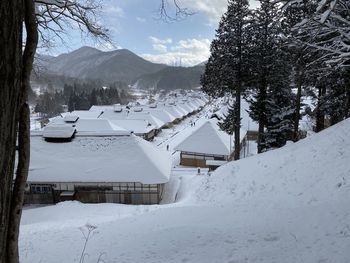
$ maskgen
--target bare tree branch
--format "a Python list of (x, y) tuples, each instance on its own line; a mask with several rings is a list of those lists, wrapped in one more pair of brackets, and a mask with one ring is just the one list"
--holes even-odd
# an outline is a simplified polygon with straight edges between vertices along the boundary
[(189, 16), (194, 14), (194, 12), (193, 12), (187, 8), (182, 7), (182, 6), (179, 0), (161, 0), (158, 12), (159, 18), (160, 19), (167, 22), (172, 22), (181, 20)]
[(38, 26), (38, 30), (42, 44), (47, 47), (51, 46), (53, 39), (57, 38), (64, 43), (62, 35), (66, 34), (67, 28), (78, 29), (94, 39), (110, 42), (110, 38), (108, 30), (101, 25), (97, 19), (99, 11), (101, 10), (101, 4), (96, 0), (34, 0), (36, 7), (36, 15)]

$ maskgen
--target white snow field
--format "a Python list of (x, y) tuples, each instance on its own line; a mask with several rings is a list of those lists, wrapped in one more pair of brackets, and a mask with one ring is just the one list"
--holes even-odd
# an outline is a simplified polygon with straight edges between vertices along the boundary
[(86, 231), (84, 225), (89, 224), (97, 226), (86, 247), (85, 262), (98, 262), (137, 263), (175, 262), (224, 263), (261, 262), (270, 263), (305, 263), (350, 263), (350, 118), (320, 133), (307, 138), (297, 143), (288, 145), (283, 148), (230, 163), (220, 168), (210, 176), (206, 175), (182, 177), (176, 204), (149, 206), (131, 206), (112, 204), (83, 204), (75, 202), (65, 202), (53, 206), (24, 210), (20, 236), (20, 257), (22, 263), (45, 262), (79, 262), (84, 243), (81, 228)]

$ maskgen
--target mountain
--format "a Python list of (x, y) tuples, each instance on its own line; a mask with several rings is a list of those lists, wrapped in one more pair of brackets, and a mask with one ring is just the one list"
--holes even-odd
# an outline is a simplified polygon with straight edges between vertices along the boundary
[(208, 60), (204, 61), (196, 65), (197, 66), (204, 66), (205, 68), (205, 64), (206, 65), (208, 61), (206, 61)]
[(56, 86), (61, 86), (65, 81), (98, 80), (105, 84), (117, 81), (124, 82), (131, 85), (136, 83), (136, 87), (143, 88), (171, 89), (182, 88), (187, 89), (199, 86), (200, 75), (204, 72), (204, 66), (196, 66), (187, 68), (183, 67), (173, 67), (150, 62), (138, 56), (132, 52), (126, 49), (104, 52), (94, 48), (85, 46), (72, 52), (60, 55), (56, 57), (41, 55), (37, 55), (36, 64), (40, 67), (41, 78), (34, 79), (41, 83), (50, 80)]
[(200, 77), (204, 71), (204, 66), (195, 66), (193, 67), (167, 67), (157, 72), (143, 75), (138, 78), (136, 82), (135, 86), (148, 89), (150, 88), (167, 90), (180, 89), (191, 89), (200, 86)]
[(166, 65), (152, 63), (143, 59), (130, 51), (125, 49), (122, 49), (108, 52), (104, 52), (94, 48), (88, 47), (83, 47), (70, 53), (69, 53), (50, 58), (46, 60), (47, 70), (47, 74), (56, 75), (80, 79), (98, 79), (106, 82), (121, 81), (128, 83), (131, 83), (136, 78), (141, 75), (158, 71), (166, 67)]

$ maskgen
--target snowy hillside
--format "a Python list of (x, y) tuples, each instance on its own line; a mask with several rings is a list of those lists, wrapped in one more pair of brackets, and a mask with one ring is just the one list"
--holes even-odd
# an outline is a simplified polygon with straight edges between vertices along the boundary
[(61, 203), (55, 206), (25, 210), (21, 230), (20, 244), (21, 262), (79, 262), (84, 242), (80, 228), (86, 231), (85, 223), (91, 224), (97, 227), (87, 245), (85, 262), (98, 262), (99, 257), (105, 262), (144, 262), (148, 263), (161, 262), (201, 262), (216, 263), (259, 262), (271, 263), (294, 262), (329, 262), (346, 263), (350, 262), (350, 163), (350, 118), (322, 132), (297, 143), (288, 145), (280, 149), (227, 164), (211, 175), (191, 176), (183, 176), (176, 204), (153, 206), (129, 206), (109, 204), (87, 205), (74, 202)]
[(197, 191), (197, 198), (210, 202), (218, 202), (229, 201), (233, 202), (244, 201), (255, 201), (257, 197), (260, 203), (267, 198), (270, 204), (279, 204), (283, 206), (287, 204), (293, 206), (298, 205), (316, 204), (323, 202), (338, 201), (340, 197), (349, 197), (350, 185), (350, 151), (350, 139), (348, 135), (350, 131), (350, 119), (337, 125), (305, 139), (297, 143), (291, 143), (278, 150), (268, 152), (262, 155), (258, 155), (235, 162), (220, 168)]

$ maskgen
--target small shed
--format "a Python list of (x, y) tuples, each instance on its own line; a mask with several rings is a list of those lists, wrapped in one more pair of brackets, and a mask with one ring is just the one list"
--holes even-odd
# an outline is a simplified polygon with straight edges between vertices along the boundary
[(180, 164), (186, 166), (200, 167), (204, 167), (208, 168), (207, 160), (226, 161), (230, 159), (233, 152), (233, 137), (220, 130), (215, 121), (209, 120), (204, 123), (178, 145), (174, 150), (180, 151)]
[(57, 124), (52, 124), (47, 126), (43, 128), (42, 134), (44, 139), (47, 141), (71, 141), (74, 137), (76, 133), (76, 128), (71, 125), (69, 125), (64, 123), (61, 123)]

